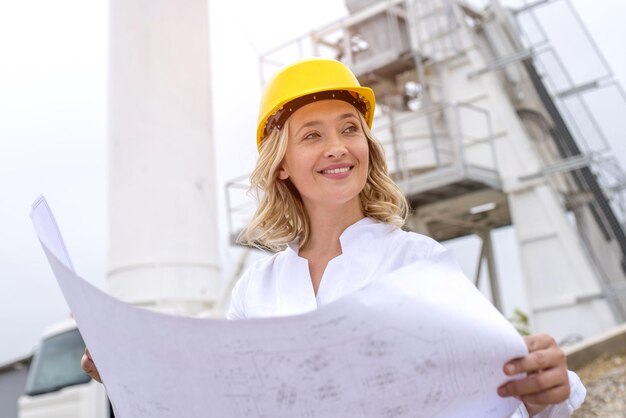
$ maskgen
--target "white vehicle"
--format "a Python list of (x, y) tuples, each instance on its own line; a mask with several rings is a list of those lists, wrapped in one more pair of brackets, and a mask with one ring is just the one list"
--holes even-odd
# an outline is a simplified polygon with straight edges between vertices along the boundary
[(80, 365), (80, 361), (84, 351), (85, 345), (74, 321), (69, 319), (51, 327), (45, 332), (34, 356), (29, 372), (24, 394), (18, 399), (18, 418), (110, 418), (114, 416), (103, 386), (93, 380), (85, 374)]

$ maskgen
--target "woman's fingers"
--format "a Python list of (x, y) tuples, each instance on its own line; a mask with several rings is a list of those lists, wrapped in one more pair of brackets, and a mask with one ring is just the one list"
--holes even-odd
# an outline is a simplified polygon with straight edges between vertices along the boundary
[(523, 337), (528, 349), (530, 353), (551, 347), (559, 347), (553, 337), (547, 334), (534, 334), (532, 335)]
[(90, 377), (99, 382), (102, 383), (99, 373), (94, 362), (93, 361), (87, 348), (85, 348), (85, 352), (81, 359), (81, 367)]
[(545, 401), (540, 403), (557, 403), (566, 399), (569, 395), (569, 383), (567, 373), (559, 368), (551, 368), (540, 372), (527, 375), (524, 379), (509, 382), (501, 387), (498, 392), (501, 396), (513, 396), (525, 398), (529, 396), (539, 397)]
[(529, 411), (539, 412), (548, 405), (560, 403), (568, 398), (570, 394), (570, 388), (567, 370), (567, 363), (565, 354), (558, 346), (551, 336), (543, 334), (529, 336), (524, 338), (530, 353), (525, 357), (513, 360), (504, 365), (504, 371), (508, 376), (526, 372), (527, 376), (519, 380), (507, 382), (498, 389), (499, 396), (514, 396), (522, 400)]
[(568, 384), (566, 385), (560, 385), (549, 389), (542, 392), (521, 396), (521, 400), (527, 405), (544, 405), (557, 404), (569, 398), (570, 392), (570, 388)]
[(559, 349), (556, 343), (549, 345), (543, 344), (547, 341), (542, 341), (542, 344), (537, 343), (533, 344), (534, 350), (529, 346), (529, 355), (522, 358), (510, 361), (504, 367), (504, 372), (508, 375), (514, 375), (520, 373), (530, 373), (561, 366), (566, 367), (566, 357), (563, 351)]

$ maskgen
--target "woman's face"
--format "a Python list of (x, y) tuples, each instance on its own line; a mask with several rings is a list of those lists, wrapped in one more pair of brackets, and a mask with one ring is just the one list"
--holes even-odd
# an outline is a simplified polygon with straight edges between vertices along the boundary
[(280, 180), (290, 179), (299, 192), (308, 211), (318, 208), (331, 208), (346, 207), (360, 211), (358, 196), (366, 184), (368, 170), (369, 152), (367, 139), (362, 129), (357, 110), (351, 104), (338, 100), (324, 100), (308, 104), (299, 109), (290, 117), (287, 150), (278, 174)]

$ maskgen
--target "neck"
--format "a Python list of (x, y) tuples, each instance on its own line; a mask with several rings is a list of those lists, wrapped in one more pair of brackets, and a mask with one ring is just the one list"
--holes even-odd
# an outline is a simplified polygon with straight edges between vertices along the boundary
[(364, 215), (360, 208), (358, 200), (356, 203), (334, 207), (320, 208), (307, 208), (310, 224), (310, 233), (308, 241), (301, 250), (318, 252), (324, 249), (332, 252), (341, 251), (341, 247), (339, 238), (346, 228), (363, 218)]

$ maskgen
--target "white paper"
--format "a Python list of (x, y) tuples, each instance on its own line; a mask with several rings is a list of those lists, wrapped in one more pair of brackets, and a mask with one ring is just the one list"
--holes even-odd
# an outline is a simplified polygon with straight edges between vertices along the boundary
[[(528, 354), (524, 342), (513, 328), (474, 287), (447, 256), (413, 264), (375, 281), (361, 290), (310, 313), (288, 317), (234, 321), (185, 318), (166, 315), (128, 305), (100, 291), (76, 275), (47, 244), (63, 241), (39, 235), (48, 259), (101, 375), (117, 414), (122, 418), (162, 417), (329, 418), (364, 417), (378, 418), (425, 417), (507, 417), (518, 407), (519, 400), (499, 397), (495, 390), (508, 379), (501, 371), (505, 361)], [(38, 232), (51, 230), (41, 221), (36, 227)], [(51, 215), (37, 218), (54, 222)], [(47, 205), (39, 205), (37, 210), (47, 210)]]
[(44, 196), (40, 195), (33, 203), (31, 209), (30, 216), (33, 223), (39, 239), (44, 246), (70, 270), (75, 271), (71, 261), (67, 250), (55, 220)]

